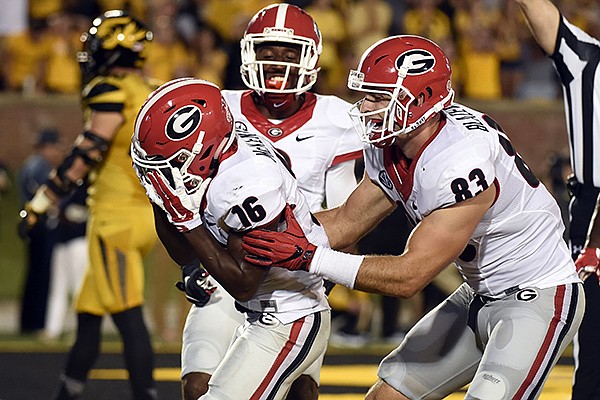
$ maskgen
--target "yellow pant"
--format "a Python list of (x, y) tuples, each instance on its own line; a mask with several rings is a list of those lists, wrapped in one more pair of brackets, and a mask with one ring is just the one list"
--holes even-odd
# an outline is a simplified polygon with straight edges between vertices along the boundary
[(144, 276), (143, 259), (156, 243), (158, 239), (154, 227), (154, 221), (150, 205), (143, 207), (129, 208), (125, 210), (92, 213), (91, 218), (88, 223), (87, 234), (89, 246), (89, 265), (76, 302), (76, 310), (97, 315), (112, 314), (120, 312), (142, 305), (144, 301), (143, 295), (144, 289)]

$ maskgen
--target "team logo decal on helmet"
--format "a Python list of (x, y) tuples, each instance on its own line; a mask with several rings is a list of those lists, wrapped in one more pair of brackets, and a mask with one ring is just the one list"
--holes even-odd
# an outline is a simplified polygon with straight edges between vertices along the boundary
[(396, 66), (399, 70), (403, 67), (407, 68), (406, 75), (417, 75), (425, 73), (431, 70), (435, 65), (435, 57), (429, 52), (425, 50), (416, 49), (414, 50), (410, 50), (400, 55), (396, 61)]
[(202, 118), (202, 113), (200, 109), (194, 105), (190, 105), (181, 108), (170, 117), (165, 128), (165, 133), (167, 137), (173, 140), (181, 140), (186, 138), (196, 131), (199, 126)]

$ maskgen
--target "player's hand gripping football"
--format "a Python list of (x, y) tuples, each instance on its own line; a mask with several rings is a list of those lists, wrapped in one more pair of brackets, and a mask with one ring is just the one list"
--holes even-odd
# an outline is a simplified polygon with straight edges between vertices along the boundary
[(185, 293), (187, 300), (191, 303), (199, 307), (202, 307), (206, 305), (217, 288), (210, 280), (208, 272), (197, 263), (194, 263), (183, 266), (182, 269), (183, 281), (177, 282), (175, 286), (181, 291)]
[(580, 278), (583, 280), (587, 279), (590, 275), (594, 273), (598, 276), (600, 281), (600, 267), (599, 269), (600, 260), (597, 253), (597, 249), (592, 247), (587, 247), (579, 256), (575, 262), (576, 268)]
[(146, 177), (142, 182), (151, 201), (158, 205), (165, 211), (170, 222), (181, 232), (186, 232), (200, 226), (202, 222), (200, 211), (201, 204), (205, 193), (212, 178), (205, 179), (194, 193), (188, 195), (181, 173), (176, 169), (172, 169), (172, 173), (175, 186), (174, 190), (159, 171), (154, 171), (147, 172)]
[(299, 270), (308, 271), (313, 257), (317, 247), (309, 242), (293, 213), (293, 207), (288, 204), (285, 208), (285, 218), (287, 225), (287, 229), (282, 232), (262, 230), (258, 229), (248, 232), (243, 238), (242, 243), (242, 247), (247, 253), (244, 258), (246, 262), (255, 265), (265, 267), (281, 267), (293, 271)]

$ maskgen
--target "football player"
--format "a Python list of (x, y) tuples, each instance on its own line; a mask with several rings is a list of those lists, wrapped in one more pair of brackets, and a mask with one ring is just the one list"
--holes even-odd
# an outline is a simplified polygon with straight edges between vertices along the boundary
[(129, 149), (136, 112), (147, 97), (157, 86), (142, 76), (146, 45), (152, 38), (152, 33), (139, 21), (118, 10), (112, 10), (95, 19), (87, 32), (82, 35), (84, 50), (78, 54), (85, 84), (82, 93), (82, 103), (84, 115), (84, 131), (75, 141), (69, 154), (25, 207), (22, 215), (29, 225), (35, 225), (38, 216), (45, 213), (50, 206), (71, 193), (89, 177), (88, 203), (90, 215), (87, 231), (89, 266), (76, 300), (77, 320), (77, 338), (69, 353), (56, 399), (77, 399), (84, 388), (85, 380), (99, 353), (102, 317), (109, 313), (123, 340), (123, 349), (134, 399), (156, 399), (157, 395), (153, 378), (153, 353), (149, 336), (143, 317), (143, 258), (158, 241), (152, 222), (152, 210), (131, 166)]
[(296, 271), (307, 271), (355, 289), (407, 298), (416, 294), (453, 260), (466, 282), (411, 329), (402, 343), (381, 362), (378, 373), (380, 379), (370, 390), (366, 399), (442, 399), (470, 382), (465, 399), (537, 399), (551, 370), (577, 331), (584, 312), (583, 287), (562, 236), (564, 228), (558, 204), (525, 163), (498, 124), (485, 114), (453, 102), (450, 63), (440, 48), (425, 38), (409, 35), (388, 37), (372, 45), (363, 55), (356, 70), (350, 72), (348, 86), (365, 94), (351, 109), (365, 147), (366, 176), (342, 206), (316, 214), (326, 231), (332, 248), (340, 248), (358, 240), (399, 204), (416, 224), (402, 256), (357, 256), (310, 244), (288, 209), (287, 232), (252, 231), (242, 239), (247, 261), (263, 266), (280, 267)]
[[(252, 228), (281, 229), (283, 211), (288, 204), (293, 206), (299, 221), (311, 229), (306, 234), (320, 244), (327, 245), (325, 233), (320, 226), (312, 224), (309, 204), (301, 193), (284, 157), (262, 135), (234, 128), (234, 120), (217, 85), (197, 79), (183, 78), (165, 84), (150, 96), (139, 112), (132, 141), (131, 153), (137, 174), (155, 208), (156, 225), (161, 240), (176, 262), (188, 265), (198, 259), (216, 281), (235, 298), (237, 308), (245, 313), (246, 322), (238, 327), (229, 349), (210, 379), (208, 391), (200, 399), (284, 399), (294, 379), (320, 360), (326, 349), (330, 328), (330, 311), (324, 291), (323, 280), (306, 272), (292, 272), (281, 269), (247, 267), (242, 260), (240, 235)], [(191, 279), (202, 279), (204, 274), (200, 266), (196, 264), (190, 273)], [(217, 317), (211, 324), (219, 325), (221, 320)]]
[[(351, 105), (338, 97), (307, 92), (316, 82), (318, 71), (318, 61), (322, 45), (320, 32), (313, 18), (301, 8), (286, 4), (275, 4), (260, 10), (249, 23), (241, 42), (242, 78), (250, 90), (226, 91), (222, 92), (234, 116), (236, 130), (263, 136), (288, 157), (300, 189), (307, 199), (312, 212), (319, 210), (325, 205), (334, 206), (343, 202), (355, 186), (354, 160), (362, 156), (362, 145), (354, 130), (347, 112)], [(244, 316), (236, 310), (232, 297), (217, 284), (217, 289), (211, 300), (202, 307), (192, 306), (187, 317), (183, 335), (181, 379), (186, 400), (194, 400), (207, 390), (207, 382), (224, 355), (235, 328), (244, 322)], [(294, 384), (289, 399), (317, 400), (320, 361)], [(207, 293), (193, 284), (197, 281), (187, 279), (188, 292), (202, 295)], [(218, 319), (220, 324), (211, 323)]]

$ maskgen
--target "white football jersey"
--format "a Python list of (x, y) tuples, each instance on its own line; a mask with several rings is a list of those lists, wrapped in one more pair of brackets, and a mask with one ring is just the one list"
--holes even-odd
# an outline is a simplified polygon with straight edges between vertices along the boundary
[[(306, 198), (299, 192), (297, 183), (271, 144), (260, 135), (242, 130), (238, 132), (237, 149), (232, 155), (221, 161), (218, 171), (209, 186), (206, 195), (207, 206), (204, 211), (203, 222), (212, 235), (222, 244), (226, 245), (229, 231), (245, 231), (266, 225), (280, 216), (286, 204), (295, 204), (294, 213), (309, 240), (314, 244), (328, 245), (326, 234), (322, 227), (313, 223)], [(272, 313), (283, 323), (288, 323), (309, 314), (329, 308), (324, 292), (322, 278), (315, 276), (303, 271), (290, 271), (280, 268), (272, 268), (252, 299), (239, 304), (251, 310)]]
[[(348, 113), (351, 105), (338, 97), (319, 95), (308, 92), (302, 108), (292, 116), (281, 121), (269, 120), (262, 115), (252, 100), (253, 92), (246, 90), (224, 90), (222, 93), (236, 119), (236, 130), (260, 134), (272, 142), (276, 148), (286, 153), (291, 162), (291, 166), (301, 191), (307, 198), (311, 211), (321, 210), (325, 198), (326, 176), (328, 171), (346, 161), (362, 158), (363, 145), (355, 131)], [(342, 200), (356, 187), (355, 183), (343, 193)], [(336, 199), (335, 203), (342, 202)]]
[(500, 297), (518, 287), (535, 287), (542, 288), (579, 281), (567, 246), (563, 239), (564, 227), (557, 202), (525, 164), (499, 126), (488, 116), (456, 103), (444, 111), (444, 121), (441, 128), (420, 151), (417, 157), (409, 163), (397, 147), (378, 148), (371, 146), (365, 152), (366, 169), (371, 180), (380, 186), (391, 199), (404, 206), (409, 216), (417, 223), (436, 209), (448, 207), (474, 196), (496, 183), (498, 191), (497, 198), (480, 222), (464, 251), (455, 263), (468, 284), (479, 294), (491, 297)]

